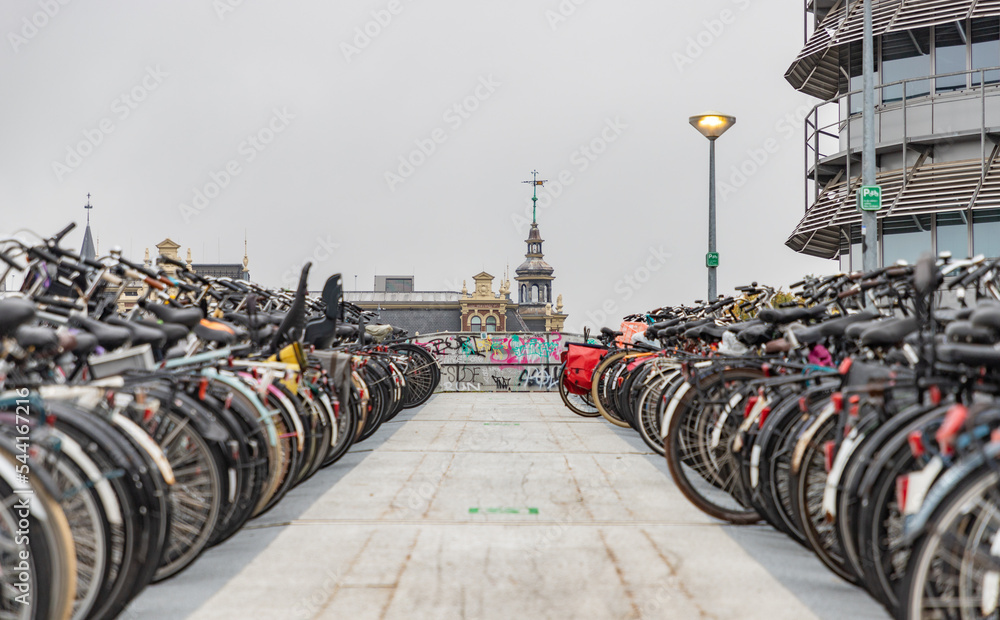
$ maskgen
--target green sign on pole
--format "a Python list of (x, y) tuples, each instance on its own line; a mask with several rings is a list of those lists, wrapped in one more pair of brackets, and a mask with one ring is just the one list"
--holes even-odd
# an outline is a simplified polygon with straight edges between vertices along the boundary
[(719, 267), (719, 252), (708, 252), (706, 255), (706, 267)]
[(881, 186), (862, 186), (858, 191), (858, 205), (860, 210), (865, 211), (878, 211), (882, 208), (881, 193)]

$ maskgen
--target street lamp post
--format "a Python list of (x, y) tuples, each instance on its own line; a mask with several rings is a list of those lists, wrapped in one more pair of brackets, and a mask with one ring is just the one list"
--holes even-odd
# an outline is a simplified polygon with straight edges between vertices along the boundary
[[(871, 0), (863, 0), (863, 34), (862, 51), (863, 73), (863, 139), (862, 162), (862, 187), (872, 187), (876, 185), (875, 128), (874, 57), (874, 44)], [(876, 270), (878, 266), (878, 243), (876, 210), (862, 210), (862, 265), (864, 271), (869, 272)]]
[(736, 121), (735, 117), (715, 112), (708, 112), (703, 114), (690, 117), (688, 122), (710, 141), (709, 180), (709, 215), (708, 252), (706, 256), (706, 265), (708, 269), (708, 301), (714, 301), (717, 296), (717, 269), (719, 262), (719, 256), (716, 246), (716, 193), (715, 170), (715, 141), (729, 129)]

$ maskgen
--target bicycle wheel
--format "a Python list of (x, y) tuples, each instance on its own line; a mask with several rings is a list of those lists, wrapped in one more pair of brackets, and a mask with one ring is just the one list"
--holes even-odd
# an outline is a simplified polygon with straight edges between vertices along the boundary
[(589, 393), (581, 395), (570, 392), (567, 387), (564, 373), (560, 372), (561, 376), (559, 382), (559, 390), (560, 396), (564, 404), (574, 413), (580, 416), (591, 418), (600, 417), (600, 413), (594, 405)]
[(440, 370), (434, 357), (420, 346), (408, 343), (391, 345), (391, 349), (407, 355), (404, 368), (402, 368), (406, 381), (406, 387), (403, 408), (412, 408), (425, 403), (433, 393), (440, 381)]
[(391, 421), (394, 418), (404, 409), (406, 394), (408, 387), (405, 376), (393, 360), (388, 360), (387, 365), (392, 377), (391, 381), (392, 385), (393, 399), (394, 404), (392, 409), (388, 414), (383, 422)]
[(890, 612), (895, 611), (899, 604), (898, 595), (900, 583), (904, 577), (909, 558), (909, 548), (902, 543), (904, 521), (903, 508), (897, 504), (897, 481), (900, 476), (915, 471), (919, 466), (918, 460), (914, 457), (908, 441), (909, 433), (940, 421), (945, 413), (938, 409), (928, 412), (901, 429), (880, 447), (875, 461), (866, 473), (860, 485), (860, 503), (859, 518), (855, 524), (855, 539), (863, 577), (869, 590)]
[(662, 419), (659, 404), (666, 395), (674, 382), (683, 381), (680, 371), (672, 365), (665, 369), (658, 369), (649, 376), (637, 404), (637, 421), (640, 435), (644, 441), (653, 451), (661, 456), (665, 456), (665, 449), (662, 434)]
[(189, 421), (170, 411), (158, 422), (158, 428), (153, 428), (153, 436), (158, 439), (174, 470), (175, 482), (170, 489), (172, 516), (169, 542), (153, 581), (160, 581), (177, 573), (191, 563), (207, 545), (220, 514), (222, 478), (217, 456), (202, 437), (190, 427)]
[(33, 444), (44, 450), (47, 444), (57, 446), (58, 453), (40, 452), (37, 465), (46, 468), (61, 496), (60, 505), (70, 527), (76, 559), (76, 595), (73, 606), (72, 618), (81, 620), (88, 617), (105, 588), (105, 581), (110, 573), (111, 565), (109, 555), (111, 548), (109, 527), (96, 490), (86, 474), (85, 470), (96, 471), (98, 467), (85, 456), (82, 449), (68, 436), (62, 435), (54, 445), (39, 437)]
[(361, 372), (369, 391), (370, 411), (365, 422), (365, 426), (355, 443), (361, 442), (371, 437), (376, 432), (383, 422), (388, 409), (391, 405), (391, 395), (389, 382), (391, 378), (382, 367), (370, 362), (361, 368)]
[[(52, 494), (57, 491), (39, 463), (35, 463), (27, 482), (32, 493), (28, 496), (15, 494), (15, 488), (23, 490), (24, 485), (16, 473), (18, 467), (23, 465), (14, 456), (21, 453), (10, 438), (4, 436), (0, 441), (0, 570), (0, 611), (4, 616), (21, 620), (65, 620), (71, 617), (75, 598), (76, 582), (75, 553), (71, 529), (61, 507)], [(27, 496), (26, 509), (20, 507)], [(28, 570), (24, 570), (24, 562), (28, 563)]]
[(624, 351), (617, 351), (606, 356), (594, 370), (591, 392), (591, 398), (600, 415), (613, 425), (625, 428), (631, 426), (615, 410), (612, 396), (611, 375), (613, 371), (617, 369), (617, 365), (628, 353)]
[[(118, 420), (119, 414), (112, 415), (113, 424), (108, 422), (104, 412), (97, 413), (76, 407), (71, 403), (45, 399), (45, 414), (55, 419), (54, 433), (70, 438), (60, 449), (72, 451), (75, 444), (85, 451), (76, 463), (81, 464), (88, 458), (97, 468), (87, 470), (86, 485), (94, 488), (100, 501), (107, 532), (109, 550), (106, 557), (109, 565), (99, 593), (89, 613), (92, 617), (114, 617), (140, 591), (152, 580), (167, 543), (172, 520), (168, 486), (154, 458), (137, 443), (135, 438), (122, 430), (126, 424)], [(148, 443), (152, 442), (142, 430), (132, 425), (133, 430)]]
[(353, 444), (359, 426), (357, 409), (352, 403), (357, 399), (350, 394), (343, 395), (341, 400), (335, 406), (325, 394), (320, 397), (325, 399), (325, 404), (333, 411), (335, 432), (332, 440), (332, 444), (322, 465), (324, 467), (329, 466), (341, 459)]
[(783, 530), (792, 538), (804, 546), (809, 548), (796, 512), (792, 508), (790, 478), (791, 460), (795, 444), (794, 430), (801, 423), (800, 398), (805, 399), (807, 407), (827, 401), (835, 388), (833, 385), (822, 385), (807, 389), (801, 396), (797, 393), (790, 395), (788, 400), (773, 408), (756, 443), (759, 447), (760, 481), (770, 511), (780, 519)]
[(996, 618), (1000, 583), (1000, 568), (994, 549), (1000, 528), (1000, 478), (995, 463), (986, 463), (966, 474), (939, 504), (930, 517), (925, 533), (913, 545), (903, 582), (899, 618)]
[(710, 516), (736, 524), (757, 523), (762, 517), (753, 507), (739, 477), (739, 464), (730, 446), (739, 429), (741, 416), (734, 415), (728, 404), (728, 394), (746, 381), (760, 378), (764, 373), (753, 369), (737, 369), (725, 371), (699, 380), (699, 389), (689, 389), (682, 395), (674, 395), (681, 400), (667, 423), (665, 441), (665, 456), (670, 473), (681, 492), (697, 507)]
[(354, 438), (352, 443), (357, 443), (360, 439), (367, 425), (372, 414), (373, 405), (371, 396), (371, 392), (364, 377), (360, 374), (358, 370), (352, 370), (352, 377), (353, 390), (352, 391), (350, 405), (357, 408), (357, 425)]
[(794, 432), (799, 438), (796, 444), (796, 450), (799, 454), (797, 467), (793, 464), (789, 483), (793, 491), (790, 508), (798, 513), (798, 519), (809, 545), (824, 565), (841, 578), (851, 583), (858, 584), (858, 578), (851, 568), (838, 538), (835, 525), (828, 521), (822, 505), (828, 474), (826, 470), (824, 444), (835, 439), (838, 426), (838, 418), (834, 414), (806, 421)]

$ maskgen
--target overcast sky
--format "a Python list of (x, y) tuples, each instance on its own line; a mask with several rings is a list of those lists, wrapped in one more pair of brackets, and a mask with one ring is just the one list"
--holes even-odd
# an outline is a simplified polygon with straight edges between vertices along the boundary
[(343, 272), (348, 289), (372, 290), (374, 275), (414, 275), (420, 290), (455, 290), (483, 269), (498, 277), (523, 261), (530, 204), (530, 171), (552, 182), (542, 191), (538, 216), (546, 259), (555, 269), (554, 294), (563, 294), (571, 328), (599, 320), (605, 305), (617, 315), (703, 298), (706, 288), (708, 142), (688, 124), (688, 116), (714, 108), (737, 117), (737, 124), (718, 142), (720, 293), (754, 280), (786, 285), (804, 274), (835, 271), (835, 262), (802, 257), (782, 245), (803, 213), (801, 114), (816, 102), (792, 90), (782, 76), (802, 46), (801, 1), (709, 0), (694, 2), (579, 0), (393, 0), (248, 2), (239, 0), (129, 1), (6, 0), (2, 8), (0, 63), (0, 230), (27, 228), (48, 235), (73, 219), (81, 225), (68, 242), (79, 249), (87, 192), (93, 195), (92, 223), (103, 255), (116, 243), (135, 258), (167, 236), (192, 251), (196, 262), (239, 262), (247, 232), (252, 278), (265, 284), (291, 286), (297, 265), (312, 259), (314, 290), (330, 273)]

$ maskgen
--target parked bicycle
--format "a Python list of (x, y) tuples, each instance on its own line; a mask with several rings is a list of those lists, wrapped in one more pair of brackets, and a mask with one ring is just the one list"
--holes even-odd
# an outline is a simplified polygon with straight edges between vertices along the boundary
[(595, 408), (614, 425), (634, 427), (653, 450), (664, 455), (670, 474), (685, 497), (709, 515), (738, 525), (765, 521), (811, 550), (837, 575), (864, 588), (899, 618), (995, 617), (1000, 609), (1000, 465), (1000, 351), (1000, 260), (954, 260), (945, 253), (936, 260), (927, 256), (914, 266), (898, 265), (870, 272), (807, 278), (793, 286), (794, 299), (779, 304), (776, 290), (755, 284), (740, 289), (741, 297), (655, 311), (641, 316), (648, 325), (641, 343), (616, 342), (610, 329), (597, 353), (568, 355), (564, 381), (578, 389), (589, 384)]
[[(156, 265), (132, 263), (117, 251), (93, 261), (79, 256), (59, 245), (73, 225), (53, 236), (30, 243), (16, 238), (0, 239), (3, 278), (16, 271), (24, 282), (19, 291), (0, 295), (0, 541), (0, 615), (29, 619), (114, 618), (147, 585), (181, 572), (208, 547), (231, 537), (249, 520), (271, 509), (295, 486), (338, 460), (356, 443), (370, 437), (402, 410), (428, 401), (441, 377), (434, 359), (395, 329), (395, 338), (375, 345), (365, 326), (370, 317), (342, 301), (340, 275), (329, 277), (320, 296), (307, 295), (309, 265), (304, 266), (296, 291), (272, 290), (252, 282), (204, 276), (165, 256)], [(141, 284), (141, 300), (125, 313), (117, 310), (124, 290)]]

